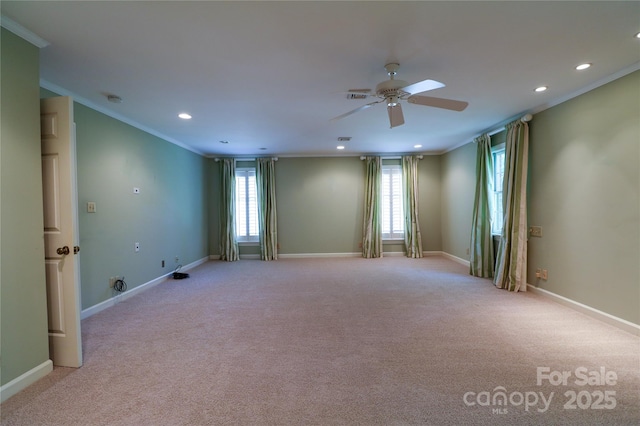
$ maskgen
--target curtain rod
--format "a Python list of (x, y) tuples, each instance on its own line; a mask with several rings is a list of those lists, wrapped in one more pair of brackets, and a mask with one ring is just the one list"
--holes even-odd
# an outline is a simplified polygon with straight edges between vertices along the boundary
[[(380, 158), (384, 160), (395, 159), (400, 159), (403, 157), (401, 156), (383, 156)], [(423, 155), (417, 155), (416, 157), (419, 159), (423, 159)], [(366, 156), (362, 156), (361, 155), (360, 160), (365, 160), (366, 158)]]
[[(229, 157), (227, 158), (232, 158), (237, 161), (254, 161), (258, 158), (255, 157), (253, 158), (249, 158), (239, 157), (237, 158), (233, 157)], [(278, 157), (257, 157), (260, 158), (270, 158), (274, 160), (274, 161), (278, 161)], [(215, 157), (213, 161), (218, 162), (222, 159), (218, 157)]]
[[(489, 131), (483, 132), (481, 134), (487, 133), (490, 137), (506, 129), (506, 125), (502, 126)], [(522, 122), (527, 122), (531, 121), (532, 117), (532, 115), (530, 114), (526, 114), (519, 119)], [(516, 120), (509, 120), (509, 123), (514, 121)], [(475, 137), (474, 140), (476, 139)]]

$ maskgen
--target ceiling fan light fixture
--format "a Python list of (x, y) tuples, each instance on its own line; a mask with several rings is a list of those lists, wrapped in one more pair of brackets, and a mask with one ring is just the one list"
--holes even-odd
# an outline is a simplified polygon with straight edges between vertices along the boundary
[(399, 101), (398, 97), (396, 96), (391, 96), (387, 98), (387, 106), (392, 107), (394, 107), (398, 105)]

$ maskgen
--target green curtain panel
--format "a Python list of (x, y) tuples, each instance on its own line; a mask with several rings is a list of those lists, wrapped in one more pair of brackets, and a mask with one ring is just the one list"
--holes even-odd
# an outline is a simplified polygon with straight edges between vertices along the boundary
[(474, 140), (477, 145), (476, 180), (475, 198), (472, 216), (472, 225), (470, 247), (470, 274), (478, 277), (489, 278), (493, 277), (495, 264), (493, 238), (491, 230), (491, 193), (493, 186), (493, 164), (490, 138), (488, 134), (484, 134)]
[(259, 236), (261, 255), (261, 260), (277, 260), (277, 220), (276, 203), (275, 180), (275, 159), (269, 158), (258, 158), (256, 161), (256, 180), (258, 203)]
[(239, 252), (235, 232), (235, 160), (231, 158), (223, 158), (221, 161), (221, 186), (220, 213), (220, 259), (227, 261), (237, 261), (239, 258)]
[(405, 221), (404, 238), (405, 242), (406, 256), (412, 258), (423, 258), (421, 235), (419, 224), (418, 205), (418, 160), (417, 156), (402, 156), (402, 174), (404, 191), (403, 204), (405, 216)]
[(382, 166), (381, 157), (365, 157), (365, 190), (362, 252), (363, 258), (373, 258), (382, 257), (382, 241), (381, 218), (381, 192)]
[(507, 135), (505, 151), (505, 168), (503, 186), (503, 200), (504, 224), (498, 251), (494, 282), (497, 287), (513, 291), (526, 291), (527, 249), (527, 208), (526, 199), (528, 164), (529, 124), (518, 120), (507, 125)]

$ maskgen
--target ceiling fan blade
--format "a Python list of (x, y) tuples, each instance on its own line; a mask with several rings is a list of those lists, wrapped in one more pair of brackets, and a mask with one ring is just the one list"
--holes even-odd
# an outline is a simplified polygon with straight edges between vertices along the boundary
[(410, 103), (433, 107), (446, 109), (456, 111), (462, 111), (468, 106), (468, 102), (454, 100), (441, 98), (413, 95), (415, 96), (411, 96), (406, 100)]
[(396, 127), (405, 124), (402, 109), (399, 103), (394, 106), (387, 106), (390, 124), (390, 128)]
[(361, 106), (353, 110), (347, 112), (331, 119), (330, 121), (334, 121), (342, 119), (348, 116), (361, 111), (370, 107), (376, 104), (384, 101), (385, 100), (380, 100), (378, 101), (372, 102)]
[(427, 79), (427, 80), (422, 81), (403, 87), (401, 90), (412, 95), (423, 92), (445, 87), (445, 84), (434, 80)]

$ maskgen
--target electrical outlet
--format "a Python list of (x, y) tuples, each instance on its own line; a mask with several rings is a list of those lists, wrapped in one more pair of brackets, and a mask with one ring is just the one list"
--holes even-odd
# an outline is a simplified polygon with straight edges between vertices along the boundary
[(530, 227), (529, 228), (529, 235), (532, 237), (537, 237), (541, 238), (542, 236), (542, 227), (540, 226), (532, 226)]
[(161, 265), (164, 269), (165, 265), (165, 260), (162, 260), (161, 263)]
[(540, 268), (537, 268), (535, 274), (536, 278), (541, 278), (542, 272)]
[(117, 276), (115, 277), (110, 277), (109, 280), (109, 286), (110, 288), (114, 288), (115, 282), (121, 278)]
[(544, 280), (547, 280), (548, 278), (548, 271), (545, 269), (543, 269), (541, 274), (541, 278)]
[(87, 212), (90, 213), (96, 213), (96, 203), (94, 202), (87, 202)]

